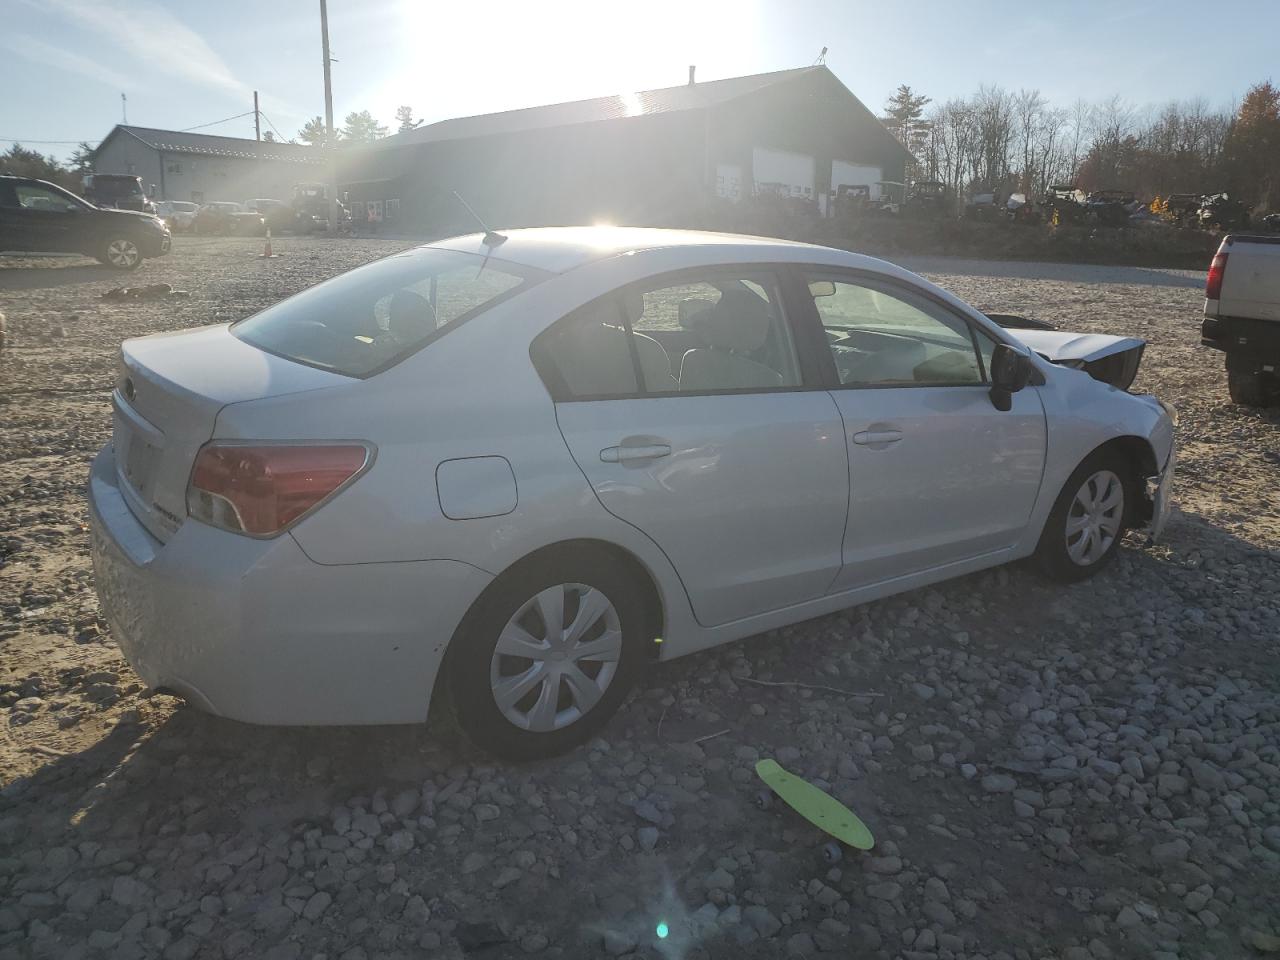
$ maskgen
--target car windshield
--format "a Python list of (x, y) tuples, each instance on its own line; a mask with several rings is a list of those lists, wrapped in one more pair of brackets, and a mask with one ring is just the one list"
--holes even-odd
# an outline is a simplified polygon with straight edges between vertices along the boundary
[(195, 203), (175, 201), (170, 203), (171, 209), (178, 212), (193, 212), (197, 209)]
[(228, 213), (241, 211), (239, 205), (233, 202), (215, 202), (207, 205), (207, 209), (214, 211)]
[(474, 316), (547, 275), (543, 271), (476, 255), (425, 247), (396, 254), (317, 285), (231, 326), (231, 332), (243, 341), (278, 356), (355, 377), (367, 377), (389, 367)]

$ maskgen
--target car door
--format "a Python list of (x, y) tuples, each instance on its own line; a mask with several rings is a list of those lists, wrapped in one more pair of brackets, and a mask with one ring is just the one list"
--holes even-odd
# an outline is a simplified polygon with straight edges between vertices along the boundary
[(841, 544), (848, 501), (847, 463), (838, 408), (819, 380), (816, 350), (799, 349), (782, 306), (778, 274), (755, 267), (667, 276), (619, 291), (587, 305), (549, 328), (534, 343), (533, 359), (556, 401), (557, 420), (570, 451), (605, 509), (644, 532), (667, 554), (682, 579), (699, 623), (712, 626), (823, 596), (842, 565)]
[(850, 589), (931, 570), (1008, 549), (1020, 539), (1038, 496), (1045, 458), (1046, 428), (1044, 409), (1034, 385), (1013, 395), (1012, 409), (1001, 412), (991, 402), (987, 372), (995, 339), (922, 288), (879, 277), (815, 268), (805, 271), (810, 319), (821, 324), (832, 395), (841, 413), (848, 449), (850, 497), (841, 571), (832, 589)]
[(84, 224), (84, 209), (66, 195), (36, 184), (18, 182), (13, 185), (12, 206), (1, 197), (0, 202), (5, 204), (4, 219), (14, 225), (14, 232), (20, 245), (17, 249), (38, 252), (75, 252), (80, 249), (78, 231)]

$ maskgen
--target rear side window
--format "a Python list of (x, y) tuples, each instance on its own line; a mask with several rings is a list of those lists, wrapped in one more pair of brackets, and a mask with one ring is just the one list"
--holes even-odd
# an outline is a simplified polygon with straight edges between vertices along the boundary
[(545, 276), (541, 271), (466, 253), (421, 247), (380, 260), (320, 284), (233, 325), (230, 332), (247, 343), (278, 356), (355, 377), (366, 377), (388, 368), (456, 326)]

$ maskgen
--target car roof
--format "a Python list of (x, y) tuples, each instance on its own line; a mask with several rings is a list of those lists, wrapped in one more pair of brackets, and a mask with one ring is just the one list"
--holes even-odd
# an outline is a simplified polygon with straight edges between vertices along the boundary
[(690, 230), (613, 226), (573, 226), (512, 229), (499, 231), (507, 239), (497, 247), (488, 247), (483, 242), (484, 234), (478, 233), (436, 241), (428, 246), (482, 255), (491, 254), (494, 258), (555, 273), (562, 273), (587, 263), (618, 255), (679, 247), (730, 260), (737, 254), (758, 263), (767, 248), (769, 258), (782, 262), (830, 262), (832, 255), (838, 255), (844, 263), (855, 265), (854, 261), (865, 261), (867, 267), (883, 268), (879, 261), (826, 247), (774, 238)]

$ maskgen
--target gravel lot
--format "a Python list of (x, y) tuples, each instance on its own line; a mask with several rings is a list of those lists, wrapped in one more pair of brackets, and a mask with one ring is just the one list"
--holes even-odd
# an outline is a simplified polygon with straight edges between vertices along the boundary
[[(118, 341), (127, 336), (238, 318), (301, 287), (408, 244), (373, 240), (276, 240), (277, 260), (257, 260), (258, 240), (178, 238), (172, 256), (145, 265), (128, 283), (169, 282), (190, 297), (115, 304), (98, 296), (122, 278), (86, 261), (0, 261), (0, 308), (9, 318), (0, 368), (0, 957), (343, 958), (510, 956), (778, 957), (830, 952), (840, 956), (1009, 960), (1250, 957), (1280, 952), (1280, 505), (1280, 417), (1230, 404), (1218, 355), (1197, 346), (1202, 276), (1169, 270), (940, 260), (907, 263), (982, 307), (1032, 313), (1072, 329), (1138, 335), (1151, 341), (1136, 388), (1155, 391), (1181, 411), (1178, 507), (1161, 545), (1147, 548), (1133, 536), (1103, 578), (1075, 587), (1050, 586), (1019, 566), (997, 570), (820, 619), (654, 669), (599, 741), (569, 757), (529, 767), (496, 767), (445, 728), (267, 730), (202, 716), (163, 696), (149, 698), (120, 656), (95, 606), (81, 489), (90, 457), (109, 438), (109, 392)], [(825, 783), (862, 814), (879, 839), (875, 850), (828, 868), (816, 855), (821, 836), (789, 812), (756, 810), (753, 760), (764, 754)]]

